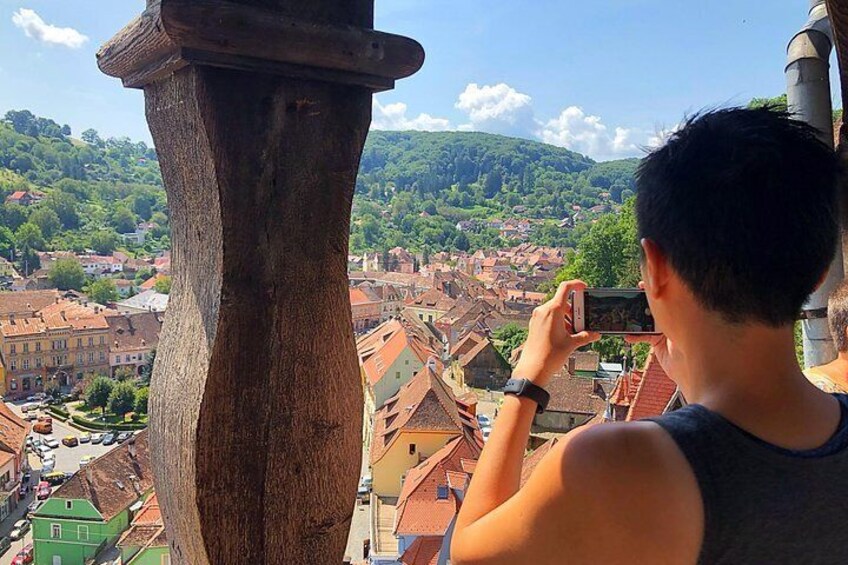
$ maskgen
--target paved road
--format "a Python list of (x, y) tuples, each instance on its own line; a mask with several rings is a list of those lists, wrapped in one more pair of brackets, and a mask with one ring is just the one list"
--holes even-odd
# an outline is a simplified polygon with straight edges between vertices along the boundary
[[(73, 473), (79, 471), (79, 462), (81, 458), (87, 455), (98, 457), (116, 446), (117, 444), (109, 446), (95, 445), (88, 443), (69, 448), (60, 443), (59, 447), (54, 450), (56, 458), (56, 470), (68, 473)], [(29, 492), (25, 500), (20, 501), (18, 506), (7, 519), (0, 523), (0, 536), (6, 536), (11, 530), (14, 522), (22, 518), (26, 511), (27, 506), (34, 500), (34, 493)], [(59, 441), (67, 435), (74, 435), (78, 437), (82, 432), (64, 423), (60, 422), (54, 416), (53, 423), (53, 431), (50, 435)], [(23, 540), (12, 542), (12, 547), (0, 557), (0, 565), (9, 565), (16, 554), (24, 545), (31, 542), (31, 533), (27, 533)], [(41, 463), (38, 457), (31, 454), (29, 458), (29, 463), (33, 471), (32, 485), (37, 485), (40, 475)], [(22, 414), (19, 407), (21, 403), (6, 403), (18, 415)], [(43, 437), (39, 434), (33, 434), (34, 437)]]
[[(354, 508), (345, 557), (351, 557), (354, 562), (363, 560), (362, 549), (364, 540), (370, 537), (369, 523), (370, 511), (370, 504), (361, 504), (357, 501)], [(361, 477), (369, 474), (368, 467), (369, 456), (368, 449), (363, 446)]]

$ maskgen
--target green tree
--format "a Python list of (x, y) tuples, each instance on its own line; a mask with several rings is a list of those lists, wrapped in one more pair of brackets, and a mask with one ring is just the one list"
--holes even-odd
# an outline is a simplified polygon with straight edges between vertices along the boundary
[(748, 107), (754, 109), (769, 106), (776, 110), (784, 111), (784, 112), (788, 110), (788, 103), (787, 96), (785, 93), (776, 97), (768, 98), (754, 98), (749, 102)]
[(91, 408), (100, 408), (105, 417), (105, 411), (110, 399), (114, 386), (115, 386), (112, 380), (104, 376), (96, 376), (86, 388), (84, 394), (86, 405)]
[(520, 326), (514, 323), (508, 323), (495, 331), (493, 335), (495, 342), (499, 343), (498, 348), (504, 358), (510, 360), (512, 356), (513, 350), (520, 346), (526, 341), (528, 332), (527, 329)]
[(45, 245), (44, 238), (41, 230), (37, 225), (28, 222), (20, 226), (15, 233), (15, 242), (19, 252), (27, 250), (33, 250), (40, 251), (44, 249)]
[(101, 230), (91, 235), (90, 240), (91, 247), (98, 253), (102, 255), (109, 255), (114, 252), (119, 242), (119, 236), (112, 230)]
[(137, 217), (130, 209), (124, 206), (119, 206), (114, 211), (112, 215), (111, 222), (116, 231), (120, 234), (130, 233), (136, 231), (137, 221)]
[(114, 280), (109, 278), (100, 278), (87, 286), (85, 290), (90, 300), (96, 303), (105, 305), (117, 301), (119, 297), (116, 285)]
[(143, 387), (136, 390), (135, 401), (135, 405), (134, 409), (136, 413), (143, 414), (148, 414), (149, 392), (149, 387)]
[(48, 273), (48, 277), (51, 283), (61, 290), (82, 290), (85, 283), (85, 274), (83, 268), (77, 260), (71, 258), (57, 259), (50, 267)]
[(29, 217), (29, 221), (39, 227), (44, 237), (49, 239), (61, 229), (62, 223), (58, 215), (52, 208), (41, 206), (33, 211)]
[(145, 384), (149, 384), (151, 379), (156, 356), (156, 349), (152, 349), (150, 353), (146, 355), (145, 360), (145, 364), (141, 368), (141, 382)]
[(171, 290), (172, 280), (171, 276), (165, 276), (156, 281), (154, 286), (154, 290), (159, 293), (164, 294), (169, 294)]
[(134, 380), (136, 376), (136, 372), (132, 367), (128, 366), (119, 366), (115, 371), (115, 376), (116, 381), (121, 382)]
[(45, 384), (44, 388), (44, 392), (48, 398), (55, 400), (59, 400), (62, 394), (61, 392), (61, 388), (58, 382), (54, 380), (50, 380)]
[(111, 413), (121, 417), (123, 419), (125, 415), (133, 410), (135, 405), (136, 391), (136, 387), (132, 382), (124, 381), (114, 385), (110, 393), (108, 400), (108, 408)]

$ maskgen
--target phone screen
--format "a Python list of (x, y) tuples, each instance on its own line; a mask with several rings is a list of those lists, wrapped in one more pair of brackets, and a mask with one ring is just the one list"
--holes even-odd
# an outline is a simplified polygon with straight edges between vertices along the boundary
[(589, 331), (604, 333), (620, 333), (624, 334), (641, 333), (656, 333), (656, 327), (644, 291), (637, 289), (585, 289), (584, 294), (584, 306), (585, 328)]

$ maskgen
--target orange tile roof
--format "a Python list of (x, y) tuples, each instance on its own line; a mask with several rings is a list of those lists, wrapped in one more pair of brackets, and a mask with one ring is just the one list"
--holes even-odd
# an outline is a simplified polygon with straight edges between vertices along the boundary
[(441, 548), (443, 541), (443, 537), (419, 537), (414, 540), (401, 557), (400, 561), (402, 565), (437, 565)]
[[(418, 536), (443, 535), (458, 511), (461, 503), (450, 486), (464, 488), (468, 481), (468, 475), (462, 471), (462, 459), (478, 459), (481, 450), (480, 446), (474, 441), (464, 435), (452, 440), (422, 463), (408, 471), (397, 502), (396, 513), (395, 535), (413, 535)], [(438, 499), (439, 487), (446, 490), (444, 499)]]
[(383, 457), (399, 434), (405, 431), (441, 432), (450, 435), (469, 435), (479, 442), (479, 429), (474, 418), (461, 414), (451, 389), (434, 371), (425, 366), (375, 413), (370, 458), (372, 465)]
[(652, 352), (647, 361), (641, 382), (631, 404), (625, 421), (630, 421), (662, 415), (677, 389), (677, 385), (669, 378)]
[(411, 326), (396, 319), (392, 319), (380, 325), (358, 342), (357, 349), (368, 383), (372, 386), (379, 382), (402, 352), (409, 348), (422, 364), (426, 364), (432, 357), (438, 360), (439, 354), (431, 348)]
[(35, 291), (26, 291), (18, 292), (0, 293), (0, 317), (7, 317), (12, 314), (20, 315), (26, 313), (30, 315), (60, 299), (60, 293), (56, 290), (37, 290)]
[(141, 284), (139, 288), (142, 290), (149, 290), (153, 289), (158, 281), (168, 278), (166, 277), (168, 276), (162, 273), (157, 273), (157, 274), (149, 278)]
[(528, 481), (538, 463), (551, 451), (558, 441), (558, 438), (553, 438), (542, 445), (525, 457), (522, 466), (520, 482), (521, 488)]
[(374, 299), (367, 294), (360, 288), (349, 288), (349, 296), (350, 302), (352, 306), (359, 305), (368, 304), (372, 304), (380, 301)]
[(0, 401), (0, 450), (14, 455), (23, 460), (25, 452), (25, 445), (26, 437), (30, 430), (30, 424), (15, 414), (4, 402)]
[(620, 375), (617, 380), (614, 388), (610, 396), (610, 404), (617, 406), (630, 406), (635, 396), (638, 391), (639, 385), (642, 379), (642, 372), (634, 369), (627, 373)]

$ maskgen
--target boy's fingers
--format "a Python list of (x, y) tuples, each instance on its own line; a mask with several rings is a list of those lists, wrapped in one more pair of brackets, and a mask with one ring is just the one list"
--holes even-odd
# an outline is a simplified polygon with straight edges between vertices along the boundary
[(554, 297), (551, 299), (550, 304), (557, 309), (564, 309), (569, 303), (569, 299), (572, 292), (586, 288), (586, 284), (582, 281), (576, 280), (570, 280), (560, 284)]

